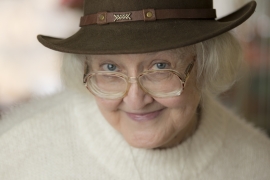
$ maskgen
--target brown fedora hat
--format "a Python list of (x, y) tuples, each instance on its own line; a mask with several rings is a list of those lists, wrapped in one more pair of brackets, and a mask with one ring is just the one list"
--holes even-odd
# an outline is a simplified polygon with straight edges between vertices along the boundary
[(51, 49), (63, 52), (79, 54), (111, 54), (134, 53), (141, 53), (165, 50), (181, 47), (197, 43), (214, 37), (230, 30), (247, 20), (253, 13), (256, 7), (256, 2), (252, 1), (245, 5), (241, 8), (225, 17), (216, 20), (216, 14), (214, 9), (212, 0), (168, 0), (164, 1), (158, 0), (107, 0), (103, 1), (97, 0), (85, 0), (84, 5), (84, 15), (81, 19), (80, 25), (81, 27), (79, 31), (70, 37), (65, 39), (50, 37), (48, 36), (38, 35), (38, 40), (45, 46)]

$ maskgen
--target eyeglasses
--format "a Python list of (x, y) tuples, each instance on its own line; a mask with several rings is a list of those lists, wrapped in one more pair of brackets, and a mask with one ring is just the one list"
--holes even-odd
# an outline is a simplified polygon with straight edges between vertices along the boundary
[[(115, 72), (102, 71), (98, 71), (84, 75), (83, 82), (87, 89), (95, 95), (102, 98), (109, 99), (116, 99), (123, 98), (127, 93), (132, 83), (137, 83), (143, 91), (153, 97), (164, 98), (169, 97), (180, 96), (184, 89), (188, 78), (191, 71), (194, 65), (196, 58), (187, 66), (184, 75), (175, 70), (169, 69), (155, 70), (151, 70), (145, 71), (140, 74), (136, 77), (129, 77), (123, 73)], [(88, 69), (88, 65), (85, 66), (85, 72)]]

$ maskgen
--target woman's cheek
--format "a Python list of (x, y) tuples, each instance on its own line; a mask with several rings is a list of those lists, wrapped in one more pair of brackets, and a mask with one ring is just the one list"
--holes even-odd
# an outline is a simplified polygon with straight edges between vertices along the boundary
[(166, 107), (171, 108), (173, 108), (185, 105), (185, 98), (182, 97), (184, 96), (179, 96), (179, 97), (163, 98), (156, 98), (155, 100), (159, 103)]
[(113, 100), (105, 99), (97, 97), (95, 97), (95, 99), (99, 107), (100, 108), (107, 111), (113, 111), (117, 110), (121, 102), (121, 100)]
[(108, 100), (100, 98), (97, 97), (96, 100), (98, 106), (101, 113), (109, 124), (114, 128), (119, 131), (120, 131), (120, 111), (118, 109), (119, 103), (120, 105), (119, 101), (115, 100)]

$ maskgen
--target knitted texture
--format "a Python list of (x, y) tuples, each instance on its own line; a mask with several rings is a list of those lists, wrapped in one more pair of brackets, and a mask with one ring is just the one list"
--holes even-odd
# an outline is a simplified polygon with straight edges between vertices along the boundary
[(181, 144), (173, 148), (161, 150), (153, 150), (139, 149), (129, 146), (118, 132), (113, 129), (101, 115), (92, 97), (66, 91), (43, 100), (35, 101), (15, 110), (0, 121), (0, 180), (7, 180), (53, 180), (92, 180), (166, 180), (229, 180), (233, 179), (242, 180), (267, 180), (270, 176), (270, 142), (265, 135), (234, 115), (213, 98), (209, 97), (205, 99), (202, 108), (202, 116), (200, 124), (194, 135)]

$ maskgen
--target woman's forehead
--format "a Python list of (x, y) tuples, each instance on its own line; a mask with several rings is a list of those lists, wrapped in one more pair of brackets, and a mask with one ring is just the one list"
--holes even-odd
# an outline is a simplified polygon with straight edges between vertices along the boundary
[(190, 45), (189, 47), (181, 48), (170, 50), (154, 52), (138, 54), (124, 54), (104, 55), (87, 55), (86, 58), (88, 60), (91, 62), (95, 62), (104, 60), (121, 61), (129, 62), (130, 61), (145, 61), (153, 59), (162, 59), (175, 60), (177, 61), (186, 59), (187, 57), (194, 56), (194, 52), (191, 47)]

